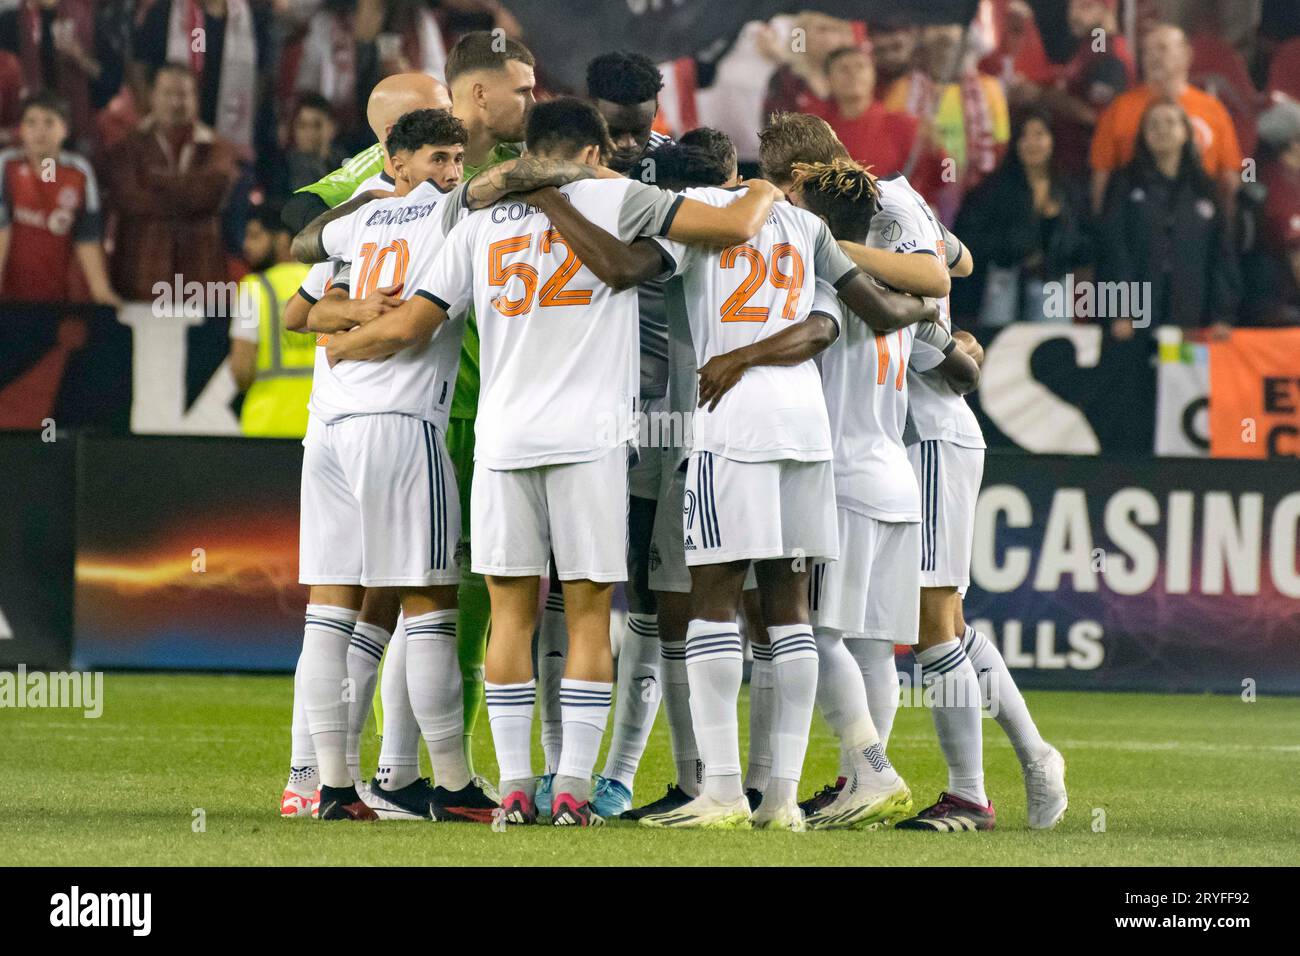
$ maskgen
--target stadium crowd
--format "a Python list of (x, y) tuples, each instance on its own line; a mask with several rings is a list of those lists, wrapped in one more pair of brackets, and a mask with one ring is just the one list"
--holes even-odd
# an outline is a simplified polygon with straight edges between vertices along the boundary
[[(919, 25), (907, 19), (907, 5), (876, 23), (848, 22), (810, 11), (748, 25), (723, 51), (664, 64), (658, 127), (672, 135), (703, 124), (724, 130), (737, 145), (742, 171), (754, 173), (761, 117), (779, 109), (824, 117), (857, 160), (881, 176), (901, 170), (973, 251), (978, 271), (953, 289), (956, 318), (985, 325), (1059, 318), (1044, 306), (1046, 285), (1065, 278), (1152, 283), (1152, 323), (1214, 328), (1300, 323), (1300, 6), (1289, 0), (1132, 0), (1063, 0), (1030, 6), (1023, 0), (983, 0), (971, 25)], [(447, 48), (466, 30), (496, 28), (527, 40), (506, 4), (483, 0), (0, 0), (0, 127), (9, 143), (0, 160), (0, 300), (118, 303), (148, 299), (156, 281), (236, 279), (287, 258), (287, 246), (268, 235), (269, 211), (370, 143), (363, 104), (383, 76), (415, 70), (441, 78)], [(545, 62), (539, 65), (539, 97), (566, 91), (549, 84)], [(1135, 16), (1136, 49), (1123, 35), (1121, 14)]]

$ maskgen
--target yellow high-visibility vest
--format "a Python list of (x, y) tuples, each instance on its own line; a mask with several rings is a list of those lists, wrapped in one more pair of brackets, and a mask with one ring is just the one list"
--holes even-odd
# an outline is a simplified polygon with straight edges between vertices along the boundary
[(301, 285), (311, 267), (304, 263), (290, 262), (275, 265), (264, 272), (246, 276), (243, 282), (249, 285), (246, 291), (256, 305), (259, 329), (256, 379), (245, 396), (241, 416), (242, 431), (247, 436), (302, 438), (306, 430), (316, 348), (315, 333), (287, 331), (282, 324), (283, 311)]

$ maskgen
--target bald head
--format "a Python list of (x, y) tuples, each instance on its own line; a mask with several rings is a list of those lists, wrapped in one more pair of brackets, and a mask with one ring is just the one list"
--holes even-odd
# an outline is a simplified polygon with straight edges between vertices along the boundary
[(373, 89), (367, 105), (367, 122), (380, 143), (385, 142), (392, 127), (401, 116), (412, 111), (422, 109), (451, 109), (451, 100), (446, 87), (436, 79), (424, 73), (411, 72), (389, 76), (380, 81)]

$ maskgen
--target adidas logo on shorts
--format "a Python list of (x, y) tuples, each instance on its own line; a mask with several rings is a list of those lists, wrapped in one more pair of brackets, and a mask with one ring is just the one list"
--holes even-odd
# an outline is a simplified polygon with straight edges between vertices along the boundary
[(687, 536), (685, 540), (684, 546), (685, 550), (696, 550), (696, 547), (691, 536)]

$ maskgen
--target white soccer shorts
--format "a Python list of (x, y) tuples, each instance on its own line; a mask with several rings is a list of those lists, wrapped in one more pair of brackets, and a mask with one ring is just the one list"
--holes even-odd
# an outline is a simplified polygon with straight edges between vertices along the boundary
[(922, 587), (964, 587), (968, 585), (975, 519), (975, 509), (982, 478), (985, 453), (983, 449), (965, 447), (941, 440), (927, 440), (908, 446), (907, 450), (921, 490), (922, 505), (920, 569)]
[(596, 460), (496, 471), (476, 462), (471, 501), (471, 567), (476, 573), (506, 577), (546, 575), (549, 555), (553, 555), (559, 580), (625, 581), (627, 577), (628, 469), (626, 446), (619, 445)]
[[(661, 490), (658, 497), (659, 505), (656, 511), (649, 558), (649, 586), (652, 591), (689, 594), (691, 590), (690, 573), (685, 561), (683, 529), (683, 517), (686, 477), (686, 467), (671, 467), (670, 463), (676, 460), (676, 453), (670, 450), (664, 453)], [(757, 588), (753, 565), (746, 572), (744, 591)]]
[(301, 491), (300, 544), (300, 582), (307, 585), (358, 584), (367, 587), (415, 587), (459, 584), (460, 576), (456, 555), (460, 536), (460, 508), (456, 480), (442, 432), (428, 421), (395, 413), (353, 416), (328, 425), (310, 417), (305, 439)]
[(801, 462), (788, 459), (752, 462), (729, 459), (699, 450), (689, 457), (682, 515), (685, 559), (687, 566), (782, 558), (837, 558), (839, 552), (832, 461)]
[(917, 643), (919, 624), (920, 550), (921, 538), (919, 522), (884, 522), (841, 507), (838, 511), (838, 527), (841, 549), (839, 561), (816, 561), (811, 571), (809, 585), (810, 609), (814, 626), (831, 629), (853, 638), (869, 638), (910, 645)]

